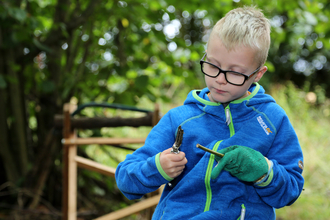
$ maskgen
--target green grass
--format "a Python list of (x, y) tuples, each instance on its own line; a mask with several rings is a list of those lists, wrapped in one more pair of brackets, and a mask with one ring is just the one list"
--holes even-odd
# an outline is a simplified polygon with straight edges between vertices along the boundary
[(328, 114), (330, 104), (328, 100), (317, 105), (306, 102), (306, 93), (294, 88), (292, 84), (284, 86), (277, 86), (272, 88), (271, 93), (276, 100), (278, 104), (282, 106), (287, 113), (297, 134), (304, 154), (304, 170), (303, 174), (305, 181), (304, 190), (299, 198), (293, 205), (286, 207), (277, 210), (277, 218), (283, 220), (295, 219), (296, 220), (307, 220), (311, 219), (326, 220), (330, 219), (330, 171), (328, 166), (330, 158), (329, 150), (330, 144), (330, 139), (329, 135), (330, 129), (330, 119)]

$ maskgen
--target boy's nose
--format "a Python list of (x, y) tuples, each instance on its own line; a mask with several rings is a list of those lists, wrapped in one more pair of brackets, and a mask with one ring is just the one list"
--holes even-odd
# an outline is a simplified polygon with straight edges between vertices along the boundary
[(226, 84), (227, 82), (225, 76), (225, 75), (222, 71), (216, 78), (216, 82), (220, 84)]

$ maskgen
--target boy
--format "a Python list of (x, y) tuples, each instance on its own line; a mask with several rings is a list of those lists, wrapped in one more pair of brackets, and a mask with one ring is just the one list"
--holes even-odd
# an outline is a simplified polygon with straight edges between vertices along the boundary
[[(260, 11), (252, 7), (245, 7), (232, 10), (216, 24), (212, 31), (207, 45), (207, 49), (200, 63), (207, 87), (202, 90), (195, 90), (189, 93), (184, 105), (170, 110), (151, 131), (147, 138), (145, 145), (129, 156), (117, 166), (116, 177), (117, 185), (128, 199), (136, 199), (159, 188), (162, 184), (166, 184), (162, 195), (152, 219), (222, 219), (226, 220), (249, 219), (275, 219), (275, 209), (292, 204), (301, 193), (304, 181), (302, 176), (303, 164), (303, 155), (296, 134), (285, 113), (257, 82), (261, 79), (267, 68), (264, 64), (266, 60), (270, 43), (270, 26), (268, 21)], [(170, 153), (180, 125), (184, 131), (180, 153)], [(200, 144), (210, 149), (225, 154), (222, 158), (196, 148), (196, 144)]]

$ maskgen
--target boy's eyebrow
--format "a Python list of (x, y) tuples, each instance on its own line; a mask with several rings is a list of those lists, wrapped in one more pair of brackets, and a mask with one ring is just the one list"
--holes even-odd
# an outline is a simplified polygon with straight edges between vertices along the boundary
[[(212, 56), (210, 59), (209, 57), (207, 53), (206, 52), (205, 60), (209, 61), (207, 62), (212, 62), (212, 60), (215, 60), (216, 61), (214, 58), (212, 59)], [(213, 64), (215, 63), (211, 63)]]
[[(208, 62), (209, 62), (217, 66), (221, 66), (220, 63), (221, 62), (218, 62), (215, 58), (211, 57), (211, 59), (209, 58), (207, 52), (205, 58)], [(238, 64), (232, 64), (228, 66), (231, 68), (237, 67), (242, 69), (243, 70), (239, 72), (246, 72), (247, 70), (248, 69), (244, 66), (242, 66)], [(225, 70), (224, 68), (223, 70)]]

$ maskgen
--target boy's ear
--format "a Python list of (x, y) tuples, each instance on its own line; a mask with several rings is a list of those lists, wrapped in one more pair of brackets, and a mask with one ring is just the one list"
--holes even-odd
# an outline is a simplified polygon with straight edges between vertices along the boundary
[(256, 78), (255, 76), (254, 82), (258, 82), (262, 77), (267, 70), (268, 68), (266, 66), (262, 66), (264, 67), (261, 67), (256, 75)]

